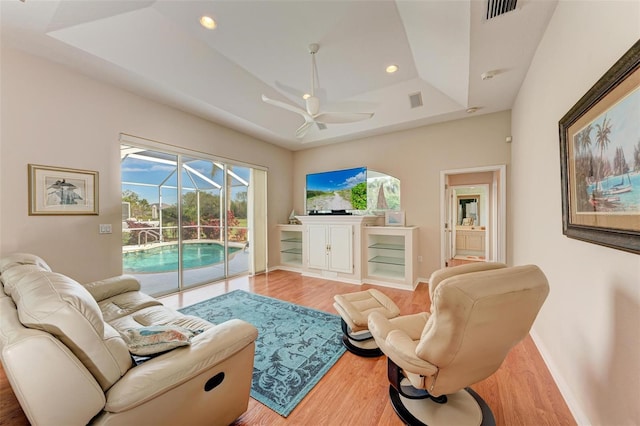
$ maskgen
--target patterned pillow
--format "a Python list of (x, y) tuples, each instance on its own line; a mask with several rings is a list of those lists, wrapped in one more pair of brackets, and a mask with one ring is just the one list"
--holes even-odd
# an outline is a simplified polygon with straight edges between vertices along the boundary
[(192, 337), (199, 333), (182, 327), (172, 326), (148, 326), (139, 328), (131, 328), (124, 330), (121, 334), (129, 349), (132, 354), (141, 356), (157, 354), (171, 350), (177, 347), (189, 345)]

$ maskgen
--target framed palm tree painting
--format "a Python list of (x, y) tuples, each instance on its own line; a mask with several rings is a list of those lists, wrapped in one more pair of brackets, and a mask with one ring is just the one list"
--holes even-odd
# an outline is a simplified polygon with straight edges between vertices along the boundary
[(578, 102), (559, 122), (560, 138), (563, 222), (563, 232), (566, 236), (640, 254), (640, 40), (631, 48)]

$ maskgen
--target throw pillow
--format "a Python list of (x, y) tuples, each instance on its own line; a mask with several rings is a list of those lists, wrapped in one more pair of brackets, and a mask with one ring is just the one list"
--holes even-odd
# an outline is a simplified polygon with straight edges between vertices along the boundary
[(191, 338), (199, 333), (182, 327), (172, 326), (147, 326), (149, 327), (131, 328), (124, 330), (121, 334), (129, 349), (132, 354), (142, 356), (157, 354), (168, 351), (181, 346), (189, 345)]

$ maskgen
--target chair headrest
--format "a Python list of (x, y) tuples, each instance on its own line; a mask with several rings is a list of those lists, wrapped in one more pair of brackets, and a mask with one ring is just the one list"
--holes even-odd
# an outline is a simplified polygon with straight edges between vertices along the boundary
[(433, 301), (435, 291), (439, 284), (444, 280), (454, 276), (463, 274), (506, 268), (507, 264), (496, 262), (476, 262), (453, 267), (443, 268), (432, 273), (431, 277), (429, 279), (429, 293), (431, 301)]

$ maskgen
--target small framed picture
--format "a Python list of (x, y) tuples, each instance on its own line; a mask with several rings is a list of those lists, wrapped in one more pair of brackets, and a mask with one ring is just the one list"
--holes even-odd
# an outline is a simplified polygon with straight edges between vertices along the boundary
[(385, 226), (405, 226), (405, 211), (385, 211)]
[(92, 171), (28, 164), (29, 215), (98, 215), (98, 172)]

